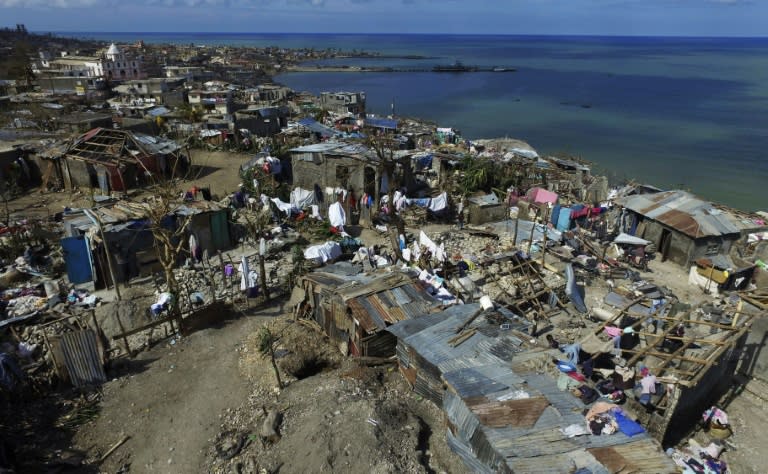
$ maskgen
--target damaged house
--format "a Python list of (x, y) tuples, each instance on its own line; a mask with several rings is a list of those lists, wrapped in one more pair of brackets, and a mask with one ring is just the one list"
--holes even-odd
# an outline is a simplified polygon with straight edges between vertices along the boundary
[(330, 273), (316, 271), (303, 276), (298, 285), (304, 291), (304, 300), (298, 307), (298, 317), (315, 321), (345, 355), (384, 357), (394, 355), (395, 337), (384, 329), (399, 321), (414, 319), (438, 309), (442, 303), (428, 293), (428, 285), (404, 273), (388, 273), (369, 276), (342, 276)]
[(558, 388), (559, 382), (540, 366), (551, 362), (547, 352), (530, 348), (526, 334), (529, 322), (503, 309), (483, 309), (478, 303), (454, 306), (415, 320), (401, 321), (386, 330), (397, 337), (397, 354), (400, 371), (416, 392), (437, 404), (445, 413), (448, 445), (464, 462), (470, 472), (485, 473), (540, 472), (564, 473), (571, 472), (640, 472), (671, 473), (678, 472), (672, 460), (664, 455), (659, 444), (647, 432), (628, 434), (619, 431), (611, 435), (597, 436), (578, 434), (584, 423), (584, 404), (576, 397)]
[(98, 188), (103, 195), (108, 195), (113, 192), (124, 192), (130, 189), (140, 188), (152, 182), (153, 176), (168, 177), (172, 174), (183, 174), (189, 168), (188, 158), (181, 153), (181, 147), (172, 140), (120, 130), (96, 128), (82, 135), (65, 147), (57, 147), (50, 153), (41, 153), (42, 161), (48, 161), (47, 165), (42, 163), (44, 186), (51, 184), (55, 187), (71, 190), (78, 188)]
[[(61, 240), (68, 279), (73, 284), (92, 282), (98, 287), (110, 286), (114, 283), (110, 274), (107, 258), (111, 259), (116, 283), (126, 282), (135, 277), (150, 275), (161, 270), (157, 256), (151, 224), (147, 217), (147, 204), (124, 201), (94, 208), (87, 211), (74, 211), (64, 216), (65, 237)], [(173, 229), (186, 219), (190, 219), (184, 234), (183, 259), (189, 256), (189, 238), (193, 237), (201, 251), (212, 255), (219, 251), (231, 248), (233, 242), (228, 210), (208, 201), (192, 201), (182, 205), (164, 221), (163, 225)]]
[(290, 111), (286, 106), (280, 107), (265, 107), (257, 109), (247, 109), (238, 111), (234, 115), (234, 128), (238, 130), (246, 129), (255, 136), (264, 137), (273, 136), (280, 132), (282, 128), (287, 126)]
[(384, 193), (379, 163), (375, 156), (363, 146), (336, 142), (326, 142), (290, 149), (292, 171), (294, 178), (294, 185), (306, 189), (327, 188), (325, 187), (350, 189), (359, 195), (364, 192), (373, 195), (377, 189)]
[(655, 244), (662, 261), (669, 260), (685, 267), (700, 258), (728, 254), (733, 244), (742, 237), (742, 233), (760, 227), (735, 215), (731, 211), (715, 206), (711, 203), (700, 199), (685, 191), (675, 190), (649, 194), (634, 195), (615, 199), (616, 204), (623, 208), (620, 227), (624, 232), (650, 241)]

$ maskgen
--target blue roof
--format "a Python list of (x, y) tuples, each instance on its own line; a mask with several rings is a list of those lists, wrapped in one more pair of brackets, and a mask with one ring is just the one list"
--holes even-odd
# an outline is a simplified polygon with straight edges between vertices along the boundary
[(322, 136), (329, 137), (333, 136), (339, 133), (339, 132), (331, 128), (321, 124), (314, 119), (315, 118), (307, 117), (298, 121), (298, 124), (307, 128), (313, 132), (321, 134)]
[(371, 127), (386, 129), (390, 129), (394, 130), (397, 129), (398, 122), (396, 119), (378, 118), (365, 118), (365, 125)]

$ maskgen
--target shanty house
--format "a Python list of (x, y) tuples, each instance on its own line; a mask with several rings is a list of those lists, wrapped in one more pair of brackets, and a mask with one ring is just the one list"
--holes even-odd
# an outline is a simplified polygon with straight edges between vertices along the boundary
[(318, 186), (322, 189), (327, 187), (336, 188), (351, 189), (359, 196), (364, 192), (374, 195), (377, 190), (384, 191), (381, 187), (381, 176), (378, 160), (369, 150), (362, 146), (336, 142), (326, 142), (290, 149), (292, 170), (295, 186), (307, 189), (314, 189)]
[(187, 162), (180, 152), (181, 147), (172, 140), (134, 133), (128, 131), (103, 128), (95, 128), (77, 138), (64, 150), (57, 148), (56, 156), (51, 155), (47, 156), (54, 164), (52, 171), (46, 171), (45, 181), (51, 178), (58, 179), (65, 189), (86, 188), (99, 188), (102, 194), (107, 195), (112, 192), (121, 192), (149, 184), (154, 176), (168, 177), (172, 173), (184, 173)]
[(264, 137), (272, 136), (280, 132), (283, 127), (287, 126), (289, 111), (287, 107), (263, 107), (265, 108), (241, 110), (235, 113), (235, 129), (246, 129), (251, 133), (257, 136)]
[(501, 221), (507, 217), (507, 206), (502, 205), (496, 195), (492, 193), (491, 194), (476, 196), (468, 198), (468, 222), (474, 225), (478, 225), (490, 222)]
[(621, 219), (621, 229), (628, 234), (637, 236), (653, 242), (657, 248), (662, 260), (671, 260), (683, 267), (700, 258), (721, 255), (727, 255), (733, 243), (741, 238), (743, 232), (756, 229), (758, 226), (737, 216), (729, 210), (718, 207), (687, 192), (679, 190), (673, 190), (658, 193), (635, 195), (618, 198), (615, 202), (623, 208)]
[(414, 319), (435, 310), (442, 303), (428, 293), (426, 284), (405, 273), (389, 273), (370, 276), (361, 275), (344, 277), (330, 273), (318, 271), (305, 275), (298, 284), (304, 290), (304, 300), (299, 306), (299, 316), (314, 319), (345, 355), (386, 357), (394, 354), (395, 337), (384, 329), (399, 321)]
[[(478, 473), (547, 472), (557, 473), (578, 472), (636, 472), (677, 473), (676, 465), (662, 451), (659, 444), (647, 433), (629, 435), (619, 432), (604, 436), (569, 436), (566, 428), (585, 425), (584, 404), (568, 392), (561, 391), (552, 376), (524, 363), (516, 363), (518, 358), (525, 359), (526, 352), (543, 354), (527, 348), (526, 321), (507, 312), (495, 310), (482, 311), (479, 303), (453, 306), (412, 321), (401, 321), (386, 330), (397, 337), (397, 353), (400, 370), (416, 392), (435, 402), (445, 413), (448, 445), (465, 463), (469, 471)], [(551, 365), (550, 357), (545, 355), (543, 360)]]
[[(61, 241), (68, 278), (71, 283), (84, 283), (93, 281), (98, 287), (112, 284), (107, 258), (111, 259), (117, 282), (125, 282), (136, 276), (143, 276), (160, 271), (150, 222), (146, 219), (147, 205), (120, 201), (116, 203), (101, 206), (90, 210), (91, 217), (81, 211), (65, 214), (63, 221), (65, 236)], [(185, 230), (182, 258), (189, 257), (188, 237), (193, 236), (202, 251), (206, 251), (211, 255), (217, 251), (229, 249), (232, 245), (228, 210), (208, 201), (196, 201), (182, 204), (165, 220), (164, 225), (173, 228), (185, 219), (191, 219)], [(101, 224), (107, 246), (102, 240), (101, 233), (96, 230)]]

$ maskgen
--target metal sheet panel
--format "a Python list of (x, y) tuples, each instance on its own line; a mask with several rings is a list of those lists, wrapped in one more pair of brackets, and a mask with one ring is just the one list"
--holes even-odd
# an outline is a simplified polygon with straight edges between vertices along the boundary
[(95, 332), (90, 329), (63, 333), (58, 341), (64, 357), (64, 361), (71, 381), (75, 387), (98, 384), (106, 382), (106, 375), (104, 371), (103, 362)]

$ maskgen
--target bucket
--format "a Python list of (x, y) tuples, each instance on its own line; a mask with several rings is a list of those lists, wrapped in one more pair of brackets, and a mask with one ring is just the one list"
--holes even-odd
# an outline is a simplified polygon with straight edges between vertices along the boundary
[(495, 306), (489, 296), (485, 295), (481, 297), (479, 301), (483, 310), (489, 310), (491, 309)]

